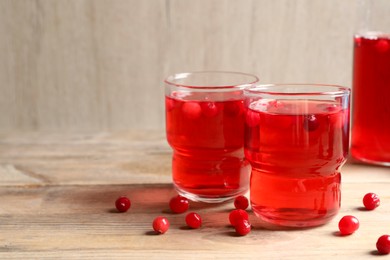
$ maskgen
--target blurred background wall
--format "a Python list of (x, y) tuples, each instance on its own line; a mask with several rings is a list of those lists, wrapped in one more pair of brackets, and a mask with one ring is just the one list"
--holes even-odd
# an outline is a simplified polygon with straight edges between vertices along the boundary
[(351, 86), (352, 59), (352, 36), (354, 31), (356, 8), (356, 0), (139, 0), (0, 0), (0, 131), (101, 131), (131, 129), (164, 129), (163, 79), (171, 73), (205, 70), (224, 70), (246, 72), (258, 75), (262, 83), (279, 82), (310, 82), (338, 84)]

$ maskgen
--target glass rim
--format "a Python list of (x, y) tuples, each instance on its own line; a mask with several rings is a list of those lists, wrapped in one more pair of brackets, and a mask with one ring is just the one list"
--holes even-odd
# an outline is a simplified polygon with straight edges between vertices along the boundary
[[(193, 89), (208, 89), (212, 90), (219, 89), (243, 89), (249, 86), (251, 86), (259, 81), (259, 78), (255, 75), (247, 73), (230, 71), (193, 71), (195, 72), (190, 72), (176, 73), (169, 76), (164, 80), (165, 83), (172, 86)], [(247, 77), (252, 79), (247, 82), (242, 81), (235, 84), (222, 84), (218, 85), (214, 84), (209, 86), (202, 84), (185, 84), (177, 82), (178, 80), (187, 78), (192, 75), (205, 75), (208, 74), (213, 74), (220, 75), (227, 74)]]
[[(307, 83), (276, 83), (274, 84), (254, 84), (245, 88), (244, 91), (253, 94), (266, 94), (270, 95), (291, 96), (304, 96), (327, 95), (340, 96), (345, 95), (351, 92), (351, 89), (348, 87), (332, 84)], [(272, 89), (279, 87), (306, 87), (304, 88), (311, 87), (316, 87), (311, 90), (307, 91), (302, 91), (286, 92), (274, 90)], [(329, 90), (323, 91), (316, 91), (315, 88), (319, 88), (322, 87), (329, 88)]]
[(355, 39), (356, 37), (363, 38), (371, 40), (374, 40), (382, 37), (389, 38), (390, 38), (390, 32), (388, 32), (377, 30), (379, 31), (373, 30), (361, 30), (354, 34)]

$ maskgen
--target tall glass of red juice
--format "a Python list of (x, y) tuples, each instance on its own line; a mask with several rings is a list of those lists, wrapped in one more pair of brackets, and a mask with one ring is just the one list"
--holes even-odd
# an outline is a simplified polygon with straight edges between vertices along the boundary
[(179, 73), (168, 77), (165, 82), (166, 129), (167, 139), (173, 150), (172, 163), (172, 169), (173, 183), (178, 193), (194, 201), (211, 202), (221, 202), (247, 192), (249, 185), (250, 166), (244, 157), (244, 126), (245, 114), (243, 102), (243, 88), (258, 81), (257, 77), (252, 75), (232, 72), (216, 72)]
[(351, 153), (354, 158), (360, 161), (368, 163), (381, 165), (390, 166), (390, 1), (386, 0), (360, 0), (360, 6), (361, 12), (359, 16), (359, 28), (358, 32), (354, 37), (353, 90), (352, 91), (353, 103), (352, 108), (353, 112), (352, 121), (352, 138)]
[(349, 98), (350, 90), (344, 87), (327, 85), (305, 84), (280, 84), (278, 85), (256, 85), (245, 90), (245, 105), (246, 109), (245, 132), (245, 154), (252, 167), (252, 172), (250, 182), (250, 197), (252, 208), (255, 214), (265, 221), (278, 226), (307, 227), (324, 224), (337, 214), (340, 206), (340, 170), (346, 159), (349, 146)]

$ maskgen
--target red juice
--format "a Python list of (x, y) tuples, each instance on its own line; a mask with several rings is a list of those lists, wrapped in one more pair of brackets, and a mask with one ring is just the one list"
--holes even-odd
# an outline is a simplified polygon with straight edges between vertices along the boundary
[(167, 139), (173, 150), (172, 171), (174, 184), (179, 193), (193, 200), (199, 200), (211, 202), (218, 202), (244, 193), (248, 190), (250, 166), (244, 157), (243, 145), (244, 141), (244, 108), (242, 99), (218, 101), (206, 100), (203, 94), (198, 96), (195, 95), (180, 97), (166, 97), (166, 119)]
[(362, 36), (355, 36), (354, 43), (354, 63), (353, 86), (353, 118), (351, 155), (356, 159), (366, 162), (385, 165), (390, 165), (390, 35), (383, 35), (376, 33), (372, 33)]
[(349, 132), (349, 110), (341, 107), (341, 105), (333, 101), (284, 100), (272, 101), (261, 99), (250, 104), (246, 114), (245, 141), (245, 154), (252, 167), (252, 173), (250, 183), (251, 202), (253, 211), (261, 218), (276, 225), (302, 227), (315, 226), (326, 222), (337, 214), (340, 206), (340, 168), (345, 161), (348, 152)]

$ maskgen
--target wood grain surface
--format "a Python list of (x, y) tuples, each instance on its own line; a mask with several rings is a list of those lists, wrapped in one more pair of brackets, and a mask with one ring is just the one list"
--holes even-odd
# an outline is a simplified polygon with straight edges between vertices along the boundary
[(354, 30), (356, 7), (356, 0), (276, 0), (272, 1), (266, 0), (152, 0), (148, 1), (130, 0), (57, 0), (0, 0), (0, 130), (53, 131), (97, 131), (153, 128), (162, 129), (164, 125), (162, 80), (171, 73), (204, 70), (226, 70), (246, 72), (258, 75), (262, 83), (299, 82), (331, 83), (350, 86), (352, 63), (352, 37)]
[[(197, 259), (366, 259), (377, 257), (375, 245), (377, 239), (381, 234), (389, 233), (390, 215), (390, 168), (363, 165), (349, 162), (342, 169), (342, 206), (339, 215), (329, 223), (320, 227), (302, 230), (292, 230), (269, 228), (250, 212), (253, 229), (246, 237), (237, 237), (228, 223), (228, 213), (233, 207), (231, 202), (218, 205), (191, 203), (191, 210), (200, 213), (204, 221), (201, 230), (186, 229), (183, 214), (172, 214), (169, 210), (168, 201), (175, 194), (170, 179), (170, 151), (162, 131), (123, 131), (110, 133), (90, 134), (74, 134), (10, 133), (0, 135), (0, 259)], [(342, 215), (356, 215), (360, 221), (360, 228), (354, 235), (342, 237), (337, 233), (337, 224)], [(170, 229), (165, 235), (157, 235), (152, 231), (151, 222), (156, 215), (166, 215), (172, 224)], [(362, 197), (367, 192), (375, 192), (380, 194), (382, 205), (373, 211), (362, 210)], [(114, 202), (119, 195), (127, 195), (132, 201), (132, 208), (127, 213), (115, 213)]]

